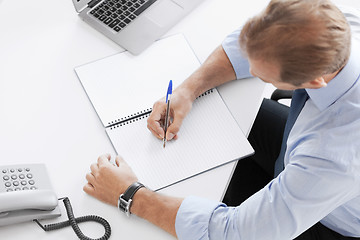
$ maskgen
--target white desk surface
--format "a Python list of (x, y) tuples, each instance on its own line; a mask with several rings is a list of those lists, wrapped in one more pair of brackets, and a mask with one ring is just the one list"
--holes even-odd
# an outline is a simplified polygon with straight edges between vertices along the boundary
[[(100, 154), (107, 153), (115, 154), (103, 127), (73, 70), (74, 67), (121, 52), (123, 49), (89, 26), (78, 17), (70, 0), (40, 0), (32, 1), (0, 0), (0, 151), (1, 165), (28, 163), (45, 163), (58, 197), (69, 196), (76, 216), (93, 214), (102, 216), (110, 222), (112, 229), (112, 239), (175, 239), (169, 234), (158, 228), (135, 216), (128, 219), (114, 207), (105, 204), (89, 196), (81, 190), (86, 181), (85, 177), (91, 163), (95, 162)], [(241, 25), (249, 17), (257, 13), (267, 4), (269, 0), (206, 0), (200, 6), (165, 35), (169, 35), (182, 32), (188, 40), (202, 63), (217, 45), (219, 45), (226, 35)], [(265, 84), (256, 79), (248, 79), (221, 86), (219, 90), (244, 132), (248, 133), (258, 109)], [(232, 163), (188, 180), (163, 190), (162, 193), (180, 196), (195, 195), (220, 200), (234, 165)], [(0, 228), (0, 239), (77, 239), (71, 227), (53, 232), (46, 233), (33, 222)], [(84, 233), (94, 238), (100, 237), (103, 233), (102, 227), (94, 223), (85, 223), (80, 225)], [(60, 218), (45, 222), (56, 222), (66, 219), (63, 204), (60, 203), (62, 214)]]

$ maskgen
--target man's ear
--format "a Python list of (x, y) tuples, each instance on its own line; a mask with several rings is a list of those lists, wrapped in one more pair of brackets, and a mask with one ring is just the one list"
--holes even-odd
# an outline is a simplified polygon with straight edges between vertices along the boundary
[(313, 80), (306, 83), (305, 82), (306, 87), (305, 88), (315, 89), (325, 87), (327, 86), (327, 84), (324, 78), (324, 77), (320, 76), (322, 77), (319, 77)]

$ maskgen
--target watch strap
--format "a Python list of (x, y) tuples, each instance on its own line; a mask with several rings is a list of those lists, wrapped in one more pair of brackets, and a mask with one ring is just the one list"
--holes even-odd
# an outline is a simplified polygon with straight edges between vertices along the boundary
[(125, 212), (127, 216), (130, 216), (131, 212), (130, 213), (130, 208), (132, 203), (132, 199), (134, 195), (140, 188), (145, 187), (142, 183), (138, 182), (134, 182), (134, 183), (130, 185), (124, 193), (120, 195), (118, 202), (118, 206), (121, 211)]

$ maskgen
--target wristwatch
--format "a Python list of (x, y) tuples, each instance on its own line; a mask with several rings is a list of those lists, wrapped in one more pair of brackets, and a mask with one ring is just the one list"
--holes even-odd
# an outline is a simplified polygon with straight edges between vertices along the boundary
[(118, 200), (118, 208), (122, 211), (129, 217), (131, 213), (130, 210), (131, 205), (132, 203), (132, 199), (134, 195), (140, 188), (145, 187), (144, 185), (138, 182), (134, 182), (136, 183), (131, 184), (126, 191), (122, 194), (120, 196)]

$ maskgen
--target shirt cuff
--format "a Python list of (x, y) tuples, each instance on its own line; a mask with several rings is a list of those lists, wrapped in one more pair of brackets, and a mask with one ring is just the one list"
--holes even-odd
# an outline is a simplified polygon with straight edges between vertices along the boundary
[(235, 31), (226, 37), (222, 43), (222, 46), (230, 61), (232, 65), (236, 75), (236, 78), (239, 79), (252, 77), (249, 71), (249, 63), (247, 59), (247, 57), (243, 56), (242, 52), (241, 51), (239, 41), (239, 37), (241, 29), (240, 28)]
[(184, 199), (177, 213), (175, 224), (176, 233), (179, 240), (208, 240), (209, 238), (208, 228), (211, 217), (214, 210), (220, 206), (226, 206), (219, 202), (193, 196), (191, 196)]

